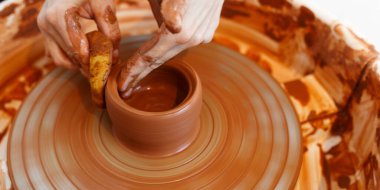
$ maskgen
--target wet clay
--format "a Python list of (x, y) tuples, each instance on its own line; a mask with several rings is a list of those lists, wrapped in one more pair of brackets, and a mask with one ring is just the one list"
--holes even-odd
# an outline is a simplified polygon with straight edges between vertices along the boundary
[(259, 2), (261, 5), (268, 6), (278, 9), (285, 7), (291, 7), (291, 4), (286, 0), (259, 0)]
[(85, 36), (81, 34), (81, 25), (79, 21), (79, 11), (77, 7), (73, 7), (65, 11), (65, 16), (66, 30), (72, 43), (73, 48), (72, 51), (74, 52), (66, 52), (76, 66), (81, 67), (79, 66), (83, 63), (87, 63), (88, 62), (87, 58), (83, 57), (81, 57), (81, 53), (85, 52), (86, 51), (84, 45), (85, 45), (84, 40), (86, 40)]
[[(293, 189), (296, 183), (301, 164), (302, 146), (300, 130), (296, 115), (283, 89), (265, 72), (248, 59), (228, 49), (215, 44), (211, 44), (190, 49), (179, 58), (193, 67), (202, 82), (202, 106), (199, 118), (199, 130), (188, 147), (176, 154), (162, 157), (153, 157), (139, 154), (114, 137), (112, 123), (108, 114), (104, 110), (96, 109), (91, 100), (87, 80), (78, 73), (57, 68), (41, 81), (24, 103), (15, 121), (9, 138), (8, 165), (14, 189), (38, 188), (77, 189), (180, 189), (184, 187), (191, 189), (202, 187), (209, 189), (223, 189), (227, 187), (239, 189)], [(134, 52), (133, 47), (137, 47), (142, 43), (141, 38), (131, 38), (122, 45), (121, 52)], [(141, 135), (137, 129), (134, 133), (149, 140), (159, 140), (146, 135), (146, 129), (141, 129)], [(154, 119), (159, 112), (150, 112), (150, 117), (144, 116), (142, 122), (148, 118)], [(161, 126), (151, 131), (151, 135), (162, 133)], [(116, 81), (114, 81), (114, 90), (117, 95)], [(182, 110), (180, 103), (175, 109)], [(131, 122), (119, 123), (128, 126)], [(184, 120), (188, 117), (181, 117), (178, 121)], [(181, 139), (173, 139), (173, 144)], [(175, 128), (176, 133), (183, 130)], [(120, 99), (121, 105), (126, 104)], [(140, 124), (140, 128), (146, 127)], [(139, 145), (144, 148), (150, 147)]]
[[(141, 46), (138, 48), (137, 53), (133, 55), (133, 57), (128, 58), (126, 62), (124, 63), (126, 66), (122, 68), (122, 69), (118, 78), (118, 89), (124, 97), (124, 93), (129, 91), (132, 87), (131, 85), (135, 83), (134, 82), (138, 77), (138, 73), (134, 73), (130, 70), (135, 66), (135, 64), (139, 63), (138, 59), (141, 59), (147, 62), (147, 64), (152, 65), (156, 60), (157, 59), (149, 56), (144, 55), (148, 51), (158, 43), (163, 33), (166, 32), (164, 26), (161, 26), (160, 29), (153, 34), (150, 40), (145, 43)], [(127, 80), (131, 79), (129, 80), (131, 80), (127, 86), (125, 84)]]
[(24, 8), (21, 12), (21, 20), (18, 28), (18, 32), (15, 34), (13, 38), (15, 39), (29, 37), (39, 34), (39, 29), (37, 23), (37, 18), (39, 11), (40, 7), (42, 6), (42, 2), (37, 2), (29, 5)]
[(178, 33), (181, 31), (182, 27), (182, 20), (185, 13), (185, 9), (186, 5), (186, 0), (174, 0), (176, 1), (170, 0), (166, 0), (161, 3), (161, 13), (165, 13), (166, 14), (162, 14), (165, 25), (168, 30), (173, 33)]
[(174, 69), (166, 66), (162, 66), (152, 72), (146, 77), (135, 87), (133, 92), (130, 97), (126, 98), (125, 101), (127, 104), (135, 108), (143, 111), (154, 112), (166, 111), (176, 107), (185, 99), (188, 94), (189, 90), (189, 85), (185, 77), (181, 73)]
[(115, 13), (113, 11), (110, 6), (107, 6), (105, 10), (105, 13), (104, 17), (105, 21), (111, 24), (115, 24), (115, 23), (117, 20)]
[(9, 5), (4, 8), (0, 11), (0, 18), (4, 18), (14, 13), (16, 8), (18, 7), (18, 4), (14, 3), (13, 3)]
[(310, 95), (308, 91), (307, 87), (302, 81), (298, 80), (293, 80), (295, 81), (292, 81), (284, 83), (284, 85), (286, 89), (290, 95), (291, 96), (297, 99), (302, 105), (306, 105), (309, 101), (310, 99)]

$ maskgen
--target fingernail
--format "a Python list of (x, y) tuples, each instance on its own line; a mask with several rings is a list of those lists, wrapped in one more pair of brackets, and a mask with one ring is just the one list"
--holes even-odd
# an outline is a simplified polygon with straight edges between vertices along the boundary
[(115, 24), (117, 20), (117, 18), (114, 12), (109, 5), (108, 5), (105, 10), (104, 18), (106, 22), (111, 24)]

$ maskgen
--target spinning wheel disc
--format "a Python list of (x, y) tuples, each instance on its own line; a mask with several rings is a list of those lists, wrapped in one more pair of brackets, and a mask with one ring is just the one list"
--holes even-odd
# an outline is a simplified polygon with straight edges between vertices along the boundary
[[(192, 49), (182, 55), (182, 59), (192, 65), (202, 80), (203, 92), (203, 105), (201, 115), (201, 130), (195, 141), (185, 150), (172, 156), (159, 158), (140, 155), (129, 150), (118, 142), (112, 135), (111, 124), (106, 111), (95, 108), (91, 101), (87, 81), (78, 73), (56, 69), (40, 82), (24, 103), (14, 123), (9, 141), (8, 156), (8, 164), (13, 184), (16, 189), (42, 188), (73, 189), (128, 189), (142, 189), (147, 188), (168, 189), (179, 188), (194, 189), (198, 188), (217, 189), (232, 187), (240, 189), (254, 188), (261, 189), (287, 189), (293, 187), (296, 181), (301, 163), (301, 136), (296, 115), (288, 99), (282, 89), (271, 77), (249, 60), (227, 49), (214, 44), (210, 44)], [(131, 39), (123, 43), (122, 52), (130, 52), (142, 42), (143, 37)]]

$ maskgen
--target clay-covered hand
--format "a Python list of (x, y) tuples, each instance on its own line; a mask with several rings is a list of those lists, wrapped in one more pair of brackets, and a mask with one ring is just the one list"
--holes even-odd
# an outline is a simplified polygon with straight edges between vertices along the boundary
[[(154, 69), (158, 67), (182, 51), (186, 49), (203, 43), (207, 43), (211, 41), (218, 25), (224, 0), (163, 0), (161, 5), (162, 23), (159, 29), (150, 40), (143, 44), (135, 54), (124, 65), (119, 76), (118, 83), (118, 87), (119, 91), (123, 97), (129, 96), (134, 86), (144, 77)], [(152, 7), (154, 13), (155, 12), (154, 7)]]
[(68, 68), (80, 68), (85, 75), (89, 74), (88, 62), (89, 60), (89, 43), (81, 27), (79, 20), (80, 18), (93, 19), (97, 25), (98, 29), (110, 39), (112, 40), (114, 48), (113, 55), (113, 59), (116, 60), (118, 56), (119, 43), (120, 39), (120, 29), (115, 14), (115, 5), (113, 0), (46, 0), (38, 17), (38, 25), (45, 39), (46, 51), (56, 64)]

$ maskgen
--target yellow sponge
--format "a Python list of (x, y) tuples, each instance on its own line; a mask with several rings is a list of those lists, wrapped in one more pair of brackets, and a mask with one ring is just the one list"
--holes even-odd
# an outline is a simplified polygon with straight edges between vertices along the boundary
[(99, 107), (105, 107), (104, 98), (104, 90), (107, 80), (109, 74), (112, 66), (112, 54), (113, 48), (112, 41), (108, 39), (105, 35), (97, 31), (92, 31), (94, 32), (86, 33), (89, 44), (89, 67), (88, 65), (89, 73), (89, 80), (91, 88), (92, 99), (95, 104)]

